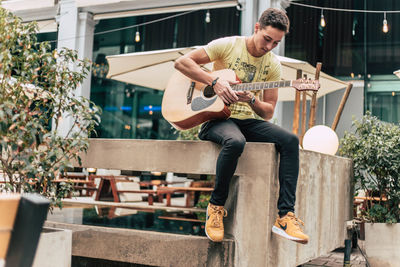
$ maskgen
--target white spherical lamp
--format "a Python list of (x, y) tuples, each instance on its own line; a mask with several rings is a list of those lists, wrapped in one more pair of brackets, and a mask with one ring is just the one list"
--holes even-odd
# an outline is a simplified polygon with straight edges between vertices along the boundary
[(337, 135), (334, 130), (329, 127), (322, 125), (318, 125), (309, 129), (305, 134), (303, 140), (303, 147), (304, 149), (322, 153), (333, 155), (335, 155), (338, 149), (339, 144), (339, 140)]

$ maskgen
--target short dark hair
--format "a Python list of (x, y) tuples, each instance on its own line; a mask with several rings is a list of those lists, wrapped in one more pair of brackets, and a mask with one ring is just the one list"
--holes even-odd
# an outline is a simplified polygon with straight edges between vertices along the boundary
[(278, 29), (283, 31), (288, 34), (289, 30), (290, 23), (289, 19), (284, 11), (279, 9), (273, 8), (268, 8), (268, 9), (264, 11), (258, 21), (262, 29), (263, 28), (267, 26), (271, 26)]

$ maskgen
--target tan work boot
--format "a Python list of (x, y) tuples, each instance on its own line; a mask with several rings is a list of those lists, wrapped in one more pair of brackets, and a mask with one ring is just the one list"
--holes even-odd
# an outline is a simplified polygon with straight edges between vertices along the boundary
[(300, 243), (304, 244), (308, 243), (309, 237), (305, 234), (303, 232), (301, 228), (300, 229), (300, 224), (304, 226), (304, 223), (299, 219), (295, 217), (294, 213), (290, 212), (288, 212), (285, 216), (281, 218), (277, 218), (274, 225), (272, 229), (272, 232), (282, 236), (290, 240)]
[(224, 232), (223, 217), (227, 217), (227, 212), (224, 208), (223, 206), (219, 206), (209, 203), (207, 209), (206, 218), (206, 222), (205, 231), (208, 238), (214, 242), (220, 242), (222, 241), (224, 236)]

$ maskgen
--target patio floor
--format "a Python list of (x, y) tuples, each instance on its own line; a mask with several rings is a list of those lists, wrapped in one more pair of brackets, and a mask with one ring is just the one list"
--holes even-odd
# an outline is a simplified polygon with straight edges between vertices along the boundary
[[(319, 267), (323, 266), (336, 267), (343, 267), (344, 255), (344, 248), (340, 248), (336, 250), (327, 255), (314, 259), (305, 264), (301, 265), (301, 267)], [(351, 267), (363, 267), (367, 266), (366, 261), (359, 249), (352, 249), (351, 253), (350, 264)], [(363, 247), (362, 241), (359, 240), (358, 242), (361, 248), (362, 247)]]

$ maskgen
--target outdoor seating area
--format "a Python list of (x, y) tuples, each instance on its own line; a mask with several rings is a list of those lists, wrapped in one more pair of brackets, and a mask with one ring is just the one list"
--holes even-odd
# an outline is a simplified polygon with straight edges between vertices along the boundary
[(400, 267), (400, 29), (400, 1), (337, 0), (333, 1), (288, 0), (0, 0), (0, 267), (276, 267)]
[[(145, 180), (141, 179), (140, 176), (116, 175), (76, 174), (69, 173), (61, 179), (52, 180), (56, 183), (72, 183), (73, 191), (67, 198), (82, 197), (87, 197), (95, 201), (112, 201), (118, 203), (141, 202), (145, 201), (149, 205), (154, 205), (155, 201), (159, 205), (164, 205), (168, 207), (175, 206), (189, 208), (194, 207), (197, 203), (200, 194), (206, 195), (210, 195), (213, 190), (213, 183), (199, 180), (176, 177), (175, 181), (168, 181), (159, 179)], [(173, 173), (164, 174), (164, 180), (166, 175), (174, 177)], [(148, 172), (145, 176), (149, 177)], [(181, 201), (173, 201), (178, 199)]]

